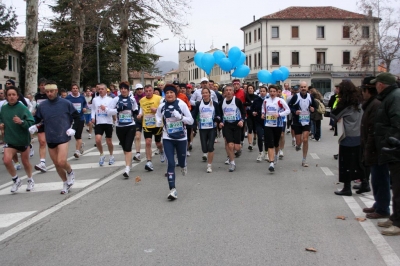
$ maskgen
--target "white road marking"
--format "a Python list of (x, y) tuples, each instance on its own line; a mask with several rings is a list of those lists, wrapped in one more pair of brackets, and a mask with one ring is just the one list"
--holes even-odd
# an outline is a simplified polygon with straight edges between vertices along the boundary
[(328, 167), (320, 167), (323, 172), (324, 172), (326, 176), (333, 176), (334, 175)]
[[(359, 222), (362, 227), (365, 231), (380, 254), (387, 266), (396, 266), (400, 265), (400, 259), (375, 226), (369, 219), (368, 219), (363, 222)], [(343, 196), (343, 198), (356, 217), (364, 217), (366, 213), (363, 213), (361, 208), (353, 197)]]
[[(100, 156), (98, 151), (94, 151), (96, 152), (84, 152), (82, 156), (84, 157), (89, 156)], [(115, 155), (124, 154), (123, 150), (115, 150), (117, 151), (113, 151), (113, 155)], [(106, 149), (104, 153), (106, 157), (110, 155), (108, 153)], [(141, 154), (142, 153), (145, 153), (145, 149), (140, 149)], [(136, 154), (136, 152), (137, 151), (133, 150), (133, 154)]]
[[(362, 196), (360, 197), (359, 197), (362, 202), (366, 204), (367, 207), (371, 207), (369, 206), (373, 207), (371, 206), (375, 203), (375, 199), (374, 201), (373, 196), (370, 197)], [(390, 205), (388, 206), (392, 206), (392, 201), (390, 201)]]
[(320, 159), (320, 157), (315, 153), (310, 153), (310, 154), (313, 159)]
[[(35, 183), (35, 186), (33, 191), (29, 192), (26, 191), (26, 185), (22, 185), (17, 192), (18, 194), (25, 193), (40, 192), (51, 191), (60, 190), (61, 192), (62, 186), (62, 182), (61, 180), (58, 182), (39, 183)], [(98, 180), (99, 179), (91, 179), (81, 180), (77, 179), (71, 189), (71, 190), (75, 188), (83, 188), (89, 185)], [(0, 190), (0, 196), (3, 195), (10, 195), (11, 193), (9, 189), (10, 188), (8, 188)], [(79, 178), (79, 176), (76, 177)]]
[(28, 212), (11, 213), (5, 214), (0, 214), (0, 228), (4, 228), (9, 226), (31, 215), (37, 211), (30, 211)]
[[(100, 166), (98, 162), (94, 163), (90, 163), (74, 164), (70, 164), (73, 171), (74, 170), (84, 169), (99, 168), (103, 168), (116, 167), (125, 166), (125, 161), (114, 161), (116, 162), (112, 165), (109, 165), (108, 162), (108, 156), (107, 156), (103, 166)], [(55, 168), (52, 169), (48, 171), (55, 171)]]

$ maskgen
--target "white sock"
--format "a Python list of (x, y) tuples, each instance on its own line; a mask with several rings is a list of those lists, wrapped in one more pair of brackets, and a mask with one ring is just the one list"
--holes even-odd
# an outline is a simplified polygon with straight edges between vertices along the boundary
[(126, 166), (125, 172), (128, 172), (126, 173), (130, 172), (130, 167), (128, 166)]

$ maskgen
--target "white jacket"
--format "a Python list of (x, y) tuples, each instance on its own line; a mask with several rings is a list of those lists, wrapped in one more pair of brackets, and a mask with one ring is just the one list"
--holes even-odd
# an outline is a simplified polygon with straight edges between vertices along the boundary
[[(96, 119), (96, 124), (113, 124), (113, 120), (112, 116), (117, 114), (117, 109), (116, 111), (115, 106), (116, 105), (112, 106), (113, 98), (109, 97), (106, 95), (103, 97), (99, 96), (94, 98), (92, 102), (92, 108), (91, 117), (92, 119)], [(105, 110), (104, 111), (99, 107), (102, 105), (106, 106)]]

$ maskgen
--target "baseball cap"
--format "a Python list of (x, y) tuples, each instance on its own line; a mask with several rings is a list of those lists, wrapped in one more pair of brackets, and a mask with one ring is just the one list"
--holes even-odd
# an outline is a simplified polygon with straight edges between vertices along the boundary
[(394, 84), (396, 81), (396, 80), (395, 76), (390, 73), (386, 72), (385, 72), (378, 74), (375, 79), (371, 80), (370, 83), (371, 84), (376, 84), (374, 83), (379, 82), (390, 85)]
[(362, 86), (366, 86), (370, 85), (371, 87), (371, 81), (375, 79), (377, 77), (373, 76), (369, 76), (371, 77), (365, 77), (362, 82)]
[(294, 92), (295, 91), (299, 90), (299, 86), (297, 85), (296, 84), (293, 88)]
[(174, 80), (172, 84), (175, 85), (179, 85), (179, 81), (175, 80)]
[(190, 88), (190, 90), (193, 86), (191, 84), (187, 84), (186, 87), (186, 88)]
[(209, 82), (208, 78), (204, 77), (203, 77), (200, 82), (205, 82), (203, 81)]
[(143, 88), (143, 85), (139, 83), (140, 84), (136, 84), (135, 89), (142, 88)]

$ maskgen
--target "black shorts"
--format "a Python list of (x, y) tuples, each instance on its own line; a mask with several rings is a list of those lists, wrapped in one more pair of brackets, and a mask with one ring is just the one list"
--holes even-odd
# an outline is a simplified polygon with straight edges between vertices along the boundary
[(47, 143), (47, 145), (49, 149), (53, 149), (57, 147), (58, 145), (66, 143), (67, 142), (62, 142), (64, 143)]
[(26, 146), (18, 146), (10, 144), (6, 144), (5, 143), (4, 148), (11, 148), (17, 150), (17, 151), (22, 153), (26, 151), (29, 146), (30, 145)]
[(223, 132), (223, 134), (225, 138), (227, 143), (229, 143), (240, 144), (241, 142), (242, 127), (241, 129), (237, 124), (238, 123), (224, 123)]
[(247, 132), (250, 134), (255, 133), (254, 118), (255, 117), (252, 117), (248, 116), (246, 122), (247, 120)]
[(269, 148), (279, 147), (279, 141), (281, 136), (282, 128), (280, 127), (266, 127), (268, 126), (264, 127), (264, 140), (266, 143), (265, 147), (266, 146)]
[(111, 124), (97, 124), (95, 127), (95, 135), (103, 135), (105, 132), (105, 137), (108, 138), (112, 138), (113, 129), (113, 125)]
[(136, 123), (135, 131), (138, 132), (142, 132), (143, 126), (142, 128), (142, 123), (140, 122), (141, 123)]
[(160, 142), (161, 140), (163, 128), (162, 127), (148, 128), (144, 127), (143, 130), (144, 138), (147, 139), (149, 138), (152, 139), (153, 134), (155, 138), (155, 142)]
[(77, 140), (82, 138), (82, 134), (85, 123), (85, 121), (84, 120), (80, 120), (77, 125), (77, 128), (74, 136), (76, 140)]
[(116, 127), (116, 133), (123, 151), (127, 152), (131, 152), (132, 150), (132, 146), (135, 136), (135, 125), (130, 125), (132, 126)]
[(44, 126), (42, 123), (42, 125), (38, 127), (38, 133), (44, 133)]
[(292, 126), (293, 131), (294, 129), (295, 135), (301, 135), (303, 132), (308, 131), (309, 133), (310, 129), (310, 125), (300, 126), (302, 125), (292, 125)]

